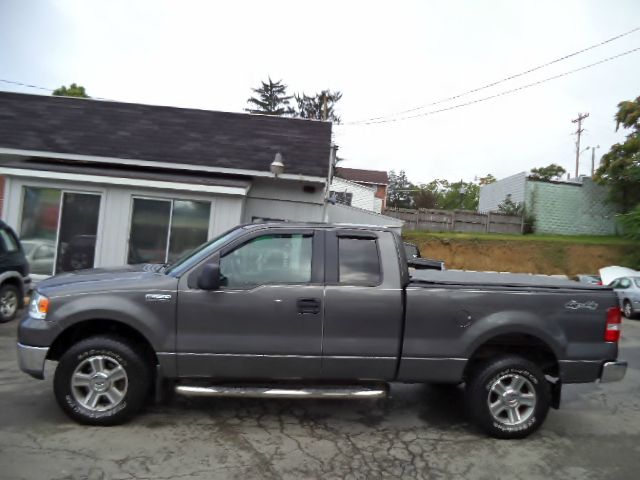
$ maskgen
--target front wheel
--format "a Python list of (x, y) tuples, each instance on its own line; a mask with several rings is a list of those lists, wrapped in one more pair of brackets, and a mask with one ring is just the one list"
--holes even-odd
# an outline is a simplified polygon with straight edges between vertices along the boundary
[(550, 387), (541, 369), (534, 363), (524, 358), (516, 356), (506, 356), (484, 362), (472, 371), (467, 380), (466, 398), (468, 410), (472, 420), (487, 433), (495, 438), (508, 439), (524, 438), (539, 428), (546, 418), (550, 405)]
[(151, 378), (151, 371), (147, 361), (125, 341), (116, 337), (97, 336), (85, 339), (72, 346), (60, 359), (54, 376), (54, 393), (59, 404), (68, 416), (80, 423), (94, 425), (114, 425), (124, 423), (142, 408), (148, 395)]
[(0, 323), (8, 322), (14, 319), (20, 306), (19, 291), (14, 285), (6, 284), (0, 288)]

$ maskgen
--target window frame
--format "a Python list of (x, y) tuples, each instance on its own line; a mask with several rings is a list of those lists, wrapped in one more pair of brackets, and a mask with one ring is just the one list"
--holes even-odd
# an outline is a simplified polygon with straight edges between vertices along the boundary
[[(189, 275), (197, 276), (204, 265), (212, 261), (220, 262), (223, 257), (257, 238), (265, 236), (290, 235), (296, 235), (311, 236), (312, 240), (311, 267), (311, 277), (309, 282), (275, 283), (269, 283), (244, 287), (234, 287), (220, 286), (219, 291), (245, 291), (268, 286), (277, 286), (282, 285), (287, 286), (304, 285), (302, 286), (320, 285), (324, 285), (324, 265), (322, 255), (324, 248), (324, 232), (310, 228), (309, 229), (283, 228), (266, 228), (252, 231), (248, 234), (235, 239), (226, 245), (206, 259), (192, 271)], [(190, 277), (189, 284), (193, 285), (198, 282), (192, 282)]]
[[(326, 284), (332, 286), (374, 288), (379, 287), (384, 283), (384, 271), (380, 247), (380, 238), (376, 231), (351, 229), (340, 229), (327, 232), (326, 247)], [(356, 283), (341, 283), (339, 280), (339, 238), (346, 238), (366, 240), (374, 240), (375, 242), (379, 268), (379, 281), (376, 283), (360, 284)]]
[(138, 195), (133, 194), (131, 197), (126, 247), (124, 264), (130, 265), (128, 261), (130, 253), (132, 229), (133, 225), (132, 223), (134, 211), (135, 199), (165, 202), (170, 204), (168, 228), (166, 234), (166, 244), (163, 263), (169, 263), (168, 259), (171, 239), (171, 232), (173, 223), (174, 203), (177, 201), (184, 201), (208, 204), (209, 208), (209, 215), (207, 221), (207, 234), (205, 242), (209, 241), (211, 238), (210, 234), (212, 225), (211, 216), (213, 208), (213, 203), (211, 200), (191, 198), (181, 197), (173, 197)]
[(59, 242), (60, 240), (60, 231), (64, 202), (64, 197), (65, 193), (74, 194), (97, 195), (100, 199), (98, 210), (98, 219), (96, 231), (96, 242), (94, 248), (94, 255), (93, 268), (95, 268), (102, 246), (102, 231), (104, 224), (104, 220), (106, 189), (87, 190), (82, 188), (75, 188), (67, 184), (54, 183), (50, 185), (46, 183), (34, 181), (21, 181), (16, 183), (14, 187), (19, 191), (20, 199), (19, 209), (17, 215), (17, 219), (16, 228), (20, 230), (19, 238), (22, 238), (22, 226), (24, 219), (24, 212), (26, 188), (44, 190), (50, 189), (60, 191), (60, 196), (58, 202), (58, 216), (56, 224), (56, 235), (54, 240), (52, 240), (54, 252), (52, 273), (48, 274), (34, 274), (43, 277), (51, 277), (63, 272), (57, 272)]

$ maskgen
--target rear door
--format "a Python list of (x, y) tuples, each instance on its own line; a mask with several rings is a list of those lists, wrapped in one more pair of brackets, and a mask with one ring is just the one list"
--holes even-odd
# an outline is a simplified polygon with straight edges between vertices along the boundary
[(403, 307), (398, 247), (392, 233), (383, 231), (351, 230), (340, 229), (327, 232), (325, 265), (326, 275), (322, 369), (323, 379), (390, 380), (394, 378), (400, 349), (403, 315)]
[(219, 261), (223, 287), (214, 291), (199, 290), (190, 276), (199, 274), (198, 269), (180, 279), (178, 298), (177, 363), (180, 376), (207, 377), (237, 379), (320, 379), (323, 306), (323, 232), (315, 232), (311, 229), (277, 229), (257, 231), (239, 238), (220, 252), (220, 257), (208, 261)]

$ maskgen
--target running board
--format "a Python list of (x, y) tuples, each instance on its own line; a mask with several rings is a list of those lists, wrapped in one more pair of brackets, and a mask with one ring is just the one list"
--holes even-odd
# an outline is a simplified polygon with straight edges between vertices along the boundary
[(177, 394), (192, 397), (234, 397), (257, 398), (282, 398), (289, 399), (300, 398), (317, 399), (340, 398), (378, 398), (385, 397), (388, 393), (388, 385), (366, 386), (261, 386), (238, 386), (230, 385), (200, 386), (178, 385), (174, 388)]

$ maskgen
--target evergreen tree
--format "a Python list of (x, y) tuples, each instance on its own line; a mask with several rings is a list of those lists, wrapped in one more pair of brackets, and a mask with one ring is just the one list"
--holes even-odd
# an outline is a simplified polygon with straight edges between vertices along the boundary
[(336, 113), (335, 109), (336, 103), (342, 98), (342, 93), (338, 91), (333, 92), (327, 89), (309, 97), (304, 93), (300, 94), (295, 94), (295, 98), (297, 105), (297, 109), (295, 113), (297, 117), (310, 119), (330, 121), (334, 123), (340, 123), (340, 118)]
[(261, 114), (281, 116), (293, 114), (293, 109), (290, 105), (290, 101), (293, 97), (286, 94), (287, 86), (283, 84), (281, 80), (274, 82), (268, 76), (268, 83), (261, 81), (261, 87), (251, 89), (257, 95), (250, 97), (247, 101), (252, 108), (246, 108), (245, 111), (255, 114)]

